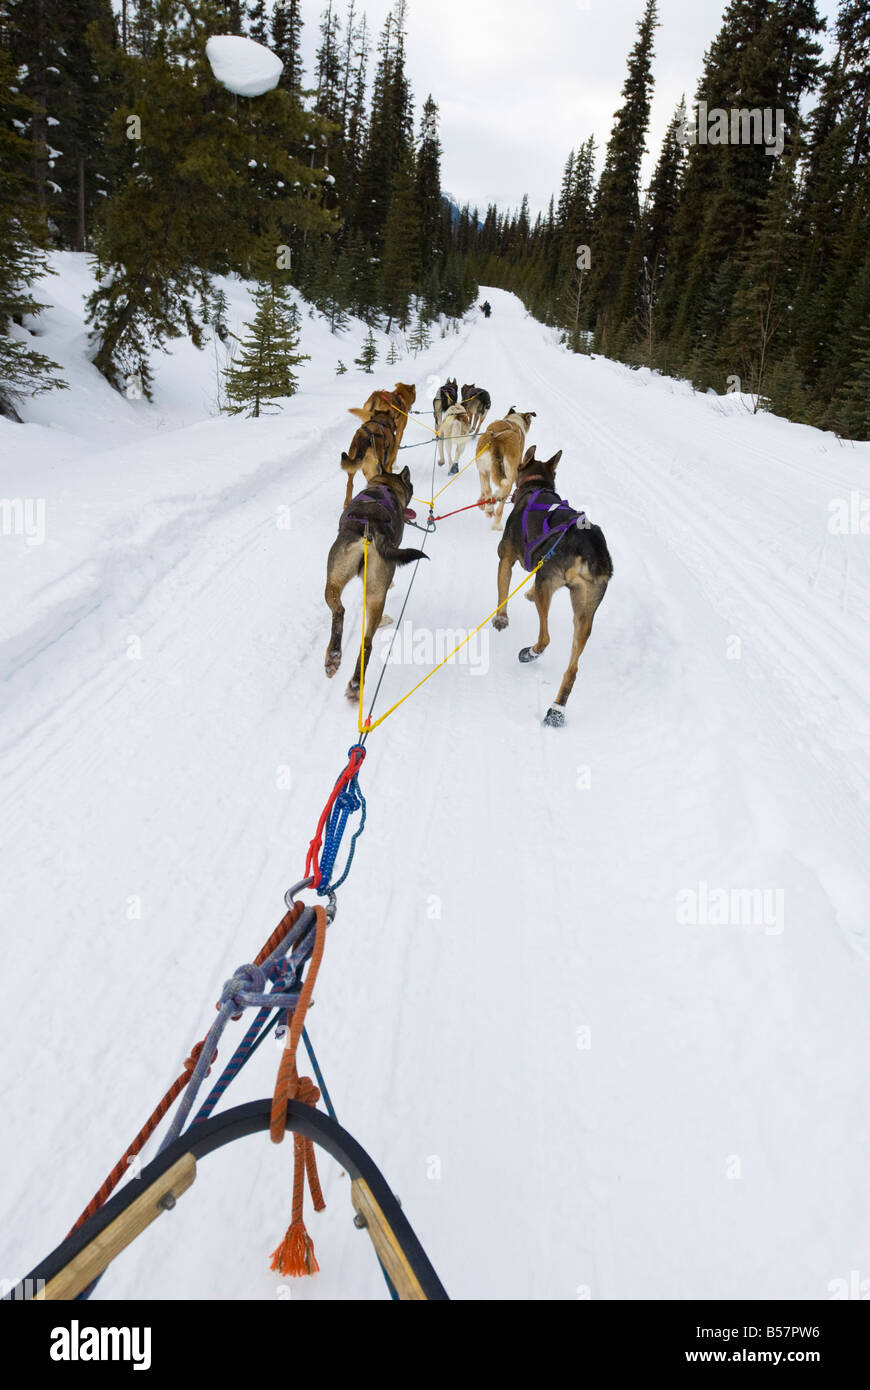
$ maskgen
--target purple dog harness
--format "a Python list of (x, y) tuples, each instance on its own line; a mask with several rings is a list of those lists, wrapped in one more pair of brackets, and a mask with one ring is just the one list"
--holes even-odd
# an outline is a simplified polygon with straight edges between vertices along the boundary
[[(524, 547), (523, 568), (530, 573), (535, 567), (534, 555), (548, 540), (552, 543), (545, 559), (551, 554), (562, 535), (576, 525), (586, 528), (590, 525), (584, 512), (574, 510), (550, 488), (542, 488), (535, 491), (524, 506), (522, 518), (522, 535)], [(543, 514), (540, 534), (529, 538), (529, 520), (532, 513)], [(540, 502), (536, 500), (543, 492), (556, 500)]]
[(353, 521), (360, 524), (364, 524), (373, 518), (355, 514), (353, 510), (354, 505), (364, 500), (379, 504), (393, 514), (398, 508), (398, 502), (391, 490), (383, 484), (371, 484), (358, 494), (344, 514), (344, 519)]

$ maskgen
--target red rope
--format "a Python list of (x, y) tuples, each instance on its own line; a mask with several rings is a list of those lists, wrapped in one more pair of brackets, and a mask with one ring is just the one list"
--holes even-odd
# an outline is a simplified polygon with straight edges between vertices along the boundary
[(485, 506), (489, 503), (490, 499), (480, 499), (473, 504), (439, 516), (431, 518), (435, 521), (439, 521), (464, 511), (474, 509)]
[(348, 764), (338, 779), (320, 817), (314, 837), (310, 843), (307, 856), (304, 877), (313, 879), (313, 888), (319, 888), (321, 881), (319, 858), (324, 830), (337, 798), (357, 773), (365, 756), (365, 748), (356, 747), (351, 751)]

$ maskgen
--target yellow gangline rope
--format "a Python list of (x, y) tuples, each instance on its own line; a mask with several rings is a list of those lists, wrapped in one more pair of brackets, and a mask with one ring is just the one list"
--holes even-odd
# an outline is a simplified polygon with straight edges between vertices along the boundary
[(367, 558), (369, 542), (367, 535), (364, 539), (363, 605), (362, 614), (362, 628), (360, 662), (360, 687), (358, 721), (358, 730), (361, 734), (364, 730), (363, 719), (364, 693), (365, 665), (365, 640), (367, 597)]
[[(358, 730), (360, 734), (371, 732), (379, 726), (424, 684), (456, 655), (509, 601), (519, 591), (533, 578), (544, 562), (540, 562), (473, 631), (414, 687), (373, 723), (363, 720), (365, 664), (365, 627), (367, 588), (367, 552), (369, 543), (367, 537), (364, 543), (363, 605), (360, 669), (360, 693), (358, 717)], [(422, 505), (428, 506), (432, 510), (437, 499), (474, 463), (487, 448), (485, 444), (472, 459), (438, 491), (431, 500), (413, 499)], [(438, 438), (438, 431), (427, 425), (423, 421), (419, 422)], [(409, 419), (413, 418), (399, 406), (392, 406)]]
[(544, 562), (542, 560), (508, 595), (466, 638), (414, 687), (373, 723), (367, 722), (364, 728), (360, 721), (360, 732), (370, 732), (378, 727), (428, 680), (461, 650), (466, 643), (499, 612), (520, 589), (533, 578)]

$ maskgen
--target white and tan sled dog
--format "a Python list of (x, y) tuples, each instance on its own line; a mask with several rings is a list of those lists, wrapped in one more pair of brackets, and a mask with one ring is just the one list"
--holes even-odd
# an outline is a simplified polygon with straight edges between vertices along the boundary
[(438, 436), (440, 446), (445, 449), (446, 461), (449, 465), (449, 473), (453, 474), (457, 472), (466, 443), (472, 432), (470, 416), (464, 406), (458, 404), (449, 407), (443, 414)]
[(505, 503), (515, 482), (525, 449), (526, 437), (536, 412), (519, 412), (512, 406), (505, 418), (491, 422), (479, 440), (476, 460), (481, 484), (481, 503), (485, 503), (486, 514), (494, 518), (492, 530), (502, 530), (502, 515)]

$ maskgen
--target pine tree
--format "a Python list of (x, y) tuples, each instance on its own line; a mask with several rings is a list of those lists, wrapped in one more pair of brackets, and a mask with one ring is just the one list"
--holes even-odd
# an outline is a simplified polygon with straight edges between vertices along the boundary
[(335, 371), (335, 375), (339, 376), (347, 373), (348, 369), (346, 365), (339, 359)]
[(848, 381), (841, 389), (833, 404), (830, 416), (838, 434), (842, 437), (865, 441), (870, 439), (870, 323), (859, 329), (852, 341), (852, 367)]
[(397, 0), (386, 20), (379, 44), (379, 58), (374, 81), (371, 111), (365, 149), (361, 161), (354, 224), (365, 240), (379, 250), (397, 176), (413, 145), (413, 105), (405, 65), (405, 40), (406, 0)]
[(756, 410), (765, 391), (777, 341), (787, 330), (786, 320), (793, 302), (798, 249), (794, 239), (795, 161), (782, 161), (765, 208), (758, 234), (739, 260), (740, 278), (736, 284), (722, 343), (720, 358), (723, 368), (734, 368), (744, 381), (744, 388), (756, 396)]
[(367, 374), (372, 374), (374, 366), (378, 358), (377, 344), (373, 333), (370, 327), (359, 356), (353, 362)]
[(0, 48), (0, 414), (19, 420), (16, 404), (24, 397), (67, 386), (65, 382), (54, 376), (59, 365), (31, 348), (22, 333), (12, 331), (13, 323), (21, 326), (24, 316), (35, 315), (44, 307), (29, 291), (29, 285), (48, 270), (44, 253), (46, 231), (38, 209), (38, 199), (29, 173), (38, 157), (33, 140), (18, 132), (27, 127), (32, 111), (31, 103), (15, 88), (14, 70), (7, 52)]
[(259, 282), (253, 297), (256, 313), (252, 322), (244, 324), (250, 333), (242, 342), (237, 358), (225, 373), (226, 411), (231, 414), (247, 413), (257, 419), (266, 407), (278, 405), (279, 400), (294, 395), (298, 387), (298, 378), (292, 369), (310, 358), (298, 352), (300, 329), (298, 310), (274, 282)]
[(93, 25), (104, 47), (116, 43), (115, 23), (110, 0), (79, 0), (73, 5), (56, 0), (5, 0), (6, 22), (10, 54), (20, 74), (18, 88), (31, 102), (28, 132), (33, 138), (36, 152), (32, 170), (37, 196), (58, 245), (77, 250), (86, 250), (89, 224), (98, 197), (107, 191), (103, 139), (104, 127), (115, 103), (110, 72), (100, 73), (94, 55), (91, 30)]
[(267, 10), (265, 0), (254, 0), (248, 6), (248, 33), (252, 40), (267, 46), (269, 42)]
[(608, 330), (614, 331), (614, 308), (623, 275), (625, 261), (639, 222), (639, 177), (649, 119), (653, 81), (651, 68), (655, 28), (658, 24), (656, 0), (646, 0), (644, 12), (638, 26), (638, 38), (628, 58), (628, 74), (622, 90), (623, 105), (615, 114), (615, 123), (607, 148), (605, 162), (597, 192), (594, 215), (594, 255), (590, 277), (589, 294), (591, 306), (597, 317), (597, 340), (606, 351)]
[(353, 42), (352, 60), (357, 66), (351, 71), (351, 54), (349, 49), (346, 56), (347, 70), (346, 106), (343, 111), (342, 124), (344, 132), (343, 153), (343, 172), (344, 180), (340, 199), (342, 207), (352, 210), (355, 205), (366, 138), (367, 124), (365, 101), (369, 47), (368, 29), (365, 13), (358, 27), (353, 24), (353, 3), (347, 20), (348, 34), (348, 43)]
[(321, 41), (317, 50), (315, 64), (316, 85), (315, 112), (336, 126), (339, 136), (343, 136), (342, 115), (342, 100), (344, 81), (340, 40), (341, 21), (334, 0), (328, 0), (327, 8), (322, 12), (320, 29)]
[(284, 65), (279, 84), (283, 89), (299, 98), (302, 88), (303, 69), (301, 53), (301, 36), (303, 25), (301, 13), (301, 0), (275, 0), (272, 18), (272, 48)]
[(421, 271), (420, 248), (420, 226), (413, 152), (409, 150), (397, 174), (384, 231), (380, 299), (381, 307), (388, 317), (387, 330), (388, 334), (395, 318), (404, 330), (407, 326), (411, 299)]
[(414, 328), (408, 339), (408, 343), (415, 356), (420, 352), (426, 350), (431, 344), (431, 334), (429, 328), (429, 323), (421, 312)]
[(441, 175), (440, 171), (441, 151), (438, 123), (438, 107), (430, 93), (423, 107), (420, 135), (416, 166), (416, 177), (421, 260), (424, 267), (432, 267), (433, 260), (441, 254)]
[[(740, 282), (740, 260), (758, 233), (780, 160), (755, 143), (730, 142), (723, 144), (697, 142), (690, 148), (681, 185), (670, 252), (670, 267), (661, 288), (660, 320), (668, 337), (668, 351), (677, 365), (695, 357), (701, 339), (710, 344), (723, 333), (728, 317), (730, 295)], [(822, 28), (813, 0), (774, 5), (767, 0), (731, 0), (716, 39), (707, 55), (697, 97), (713, 110), (782, 108), (785, 113), (784, 158), (794, 158), (800, 149), (800, 99), (817, 83), (819, 47), (814, 37)]]
[(555, 224), (557, 236), (554, 240), (555, 273), (553, 280), (555, 321), (570, 330), (570, 340), (576, 351), (579, 344), (579, 333), (589, 317), (584, 311), (588, 290), (589, 270), (587, 248), (590, 256), (593, 237), (593, 216), (595, 181), (595, 139), (590, 135), (575, 157), (573, 151), (567, 166)]
[[(118, 61), (124, 98), (110, 121), (108, 139), (125, 165), (123, 177), (97, 222), (95, 240), (102, 281), (88, 303), (97, 366), (116, 387), (131, 373), (140, 377), (146, 396), (150, 391), (149, 352), (184, 332), (201, 347), (212, 273), (248, 273), (255, 248), (266, 227), (274, 228), (273, 254), (305, 231), (327, 231), (336, 221), (316, 197), (324, 178), (288, 152), (318, 126), (289, 93), (279, 87), (239, 109), (238, 101), (213, 79), (200, 39), (215, 17), (209, 6), (185, 5), (186, 25), (177, 25), (180, 11), (174, 0), (155, 0), (155, 36), (147, 54), (108, 54), (107, 61)], [(128, 115), (132, 110), (141, 124), (137, 138), (129, 139)], [(200, 24), (196, 39), (190, 27), (195, 18)]]

